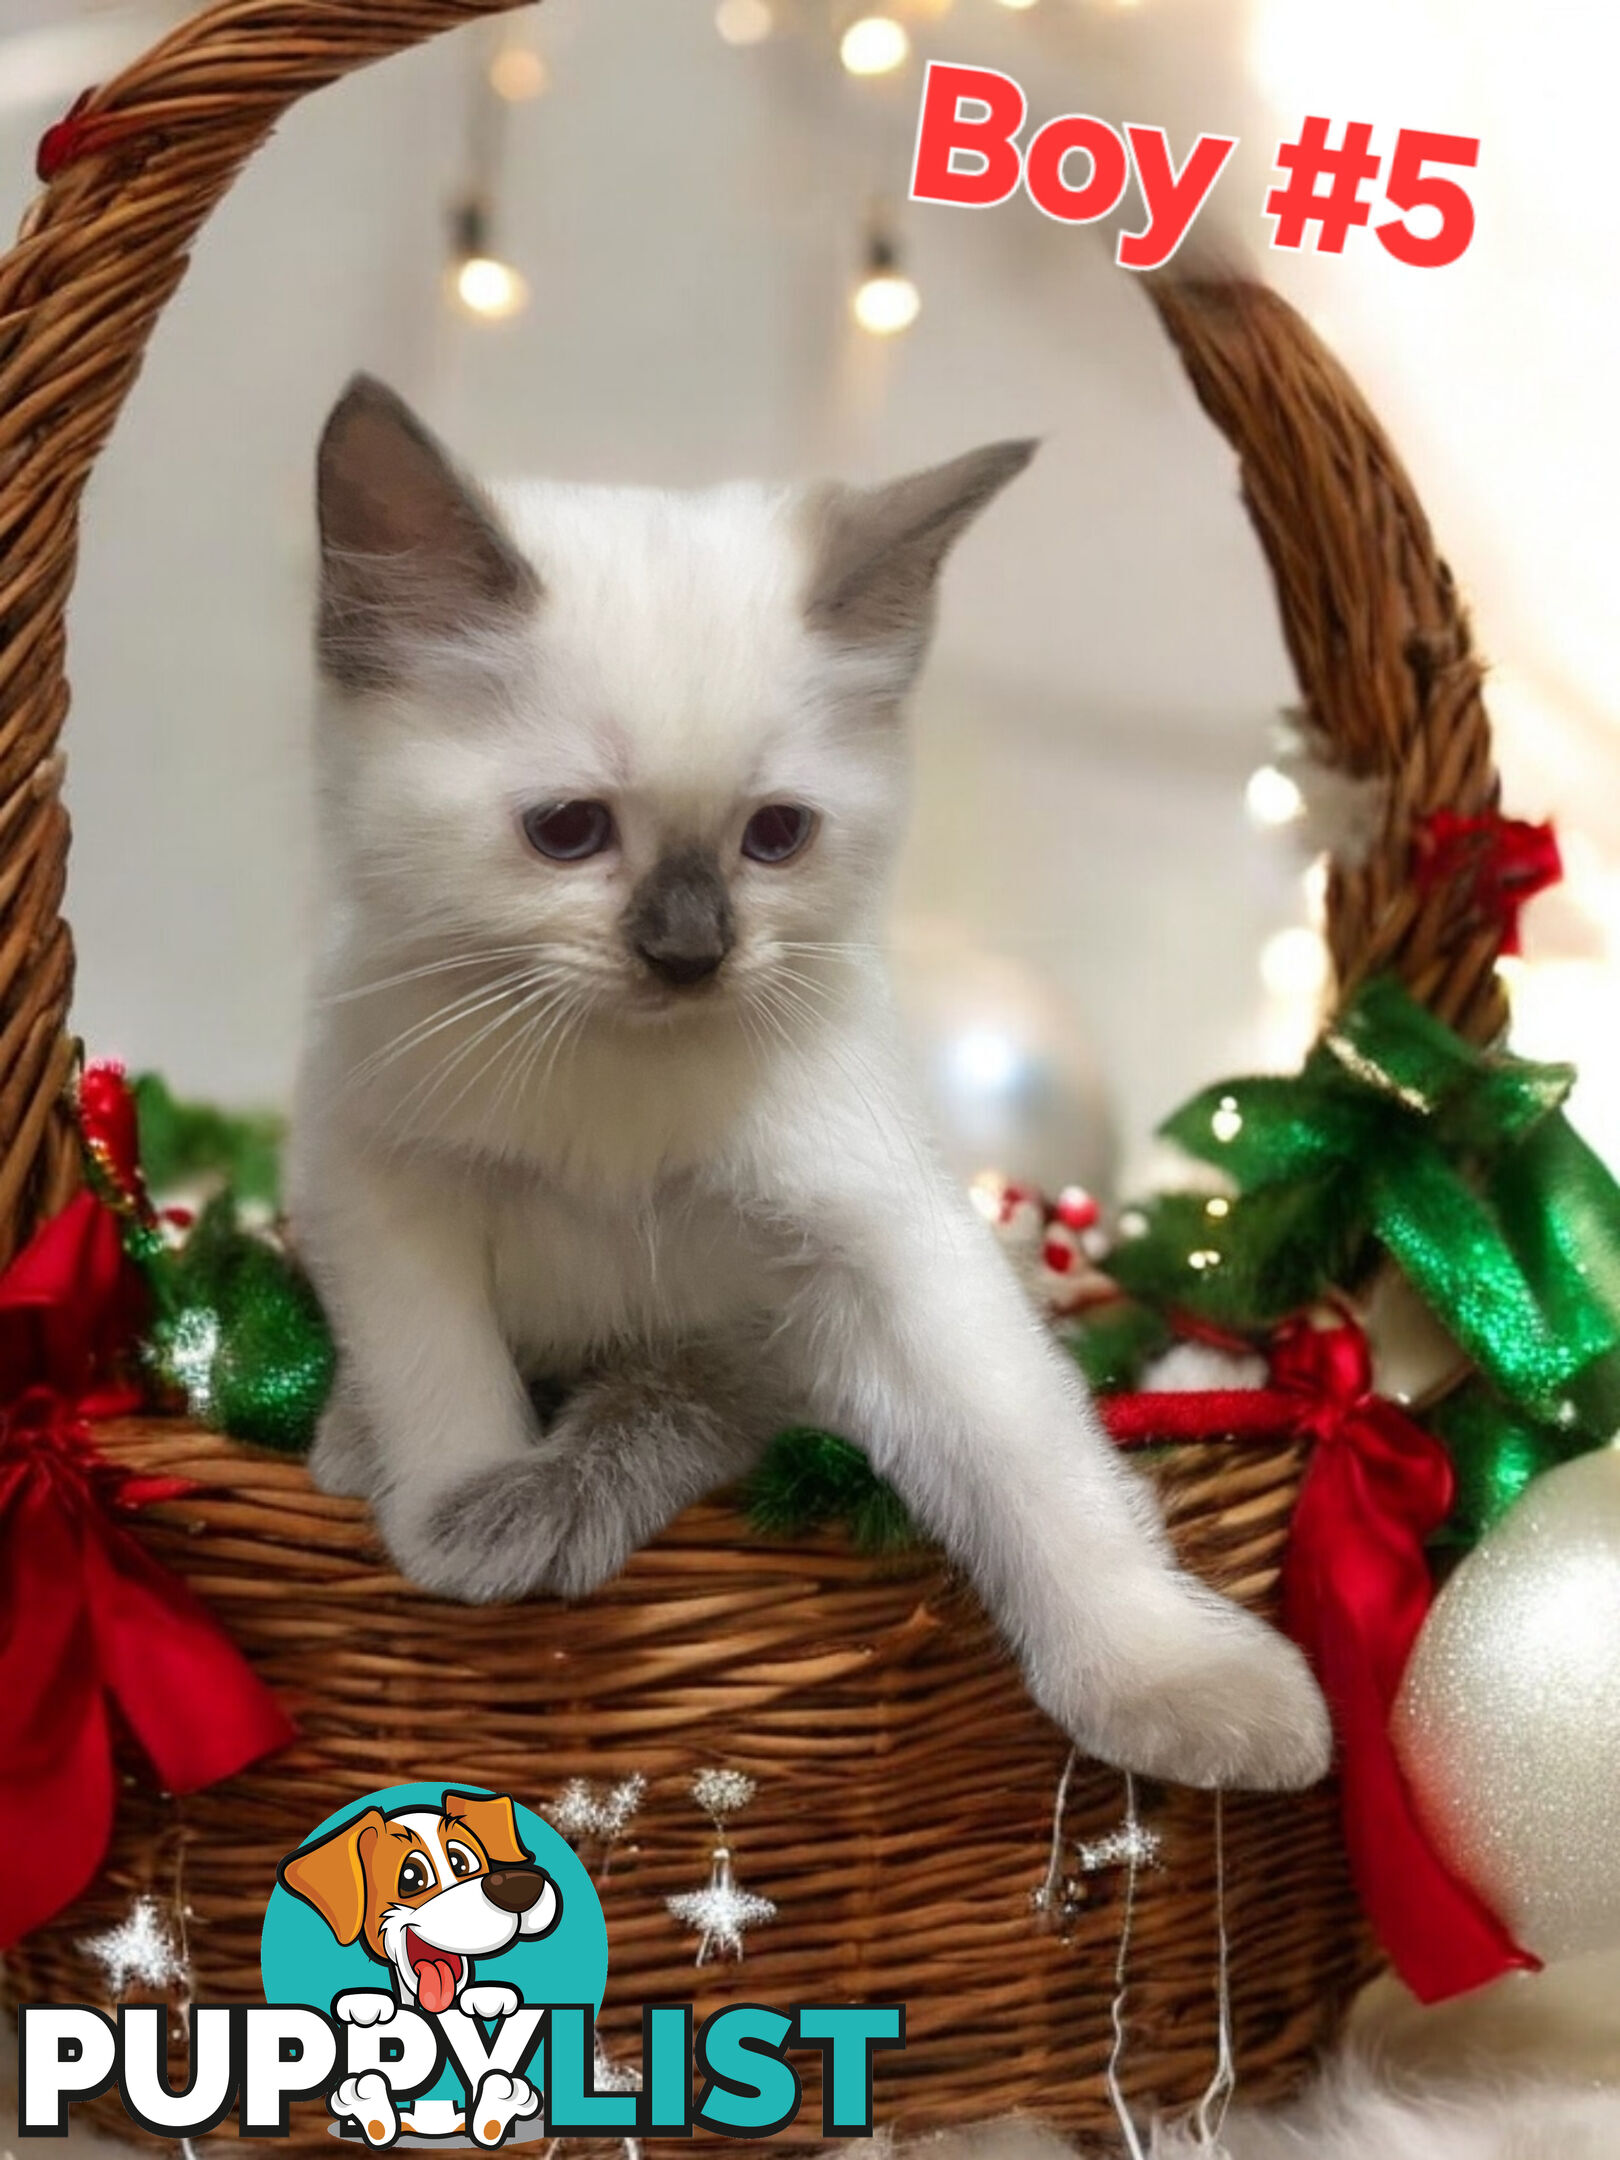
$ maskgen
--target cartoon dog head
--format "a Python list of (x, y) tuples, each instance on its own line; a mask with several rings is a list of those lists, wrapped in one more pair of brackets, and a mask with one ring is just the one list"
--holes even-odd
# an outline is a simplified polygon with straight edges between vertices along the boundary
[(545, 1936), (562, 1917), (558, 1888), (521, 1844), (511, 1798), (449, 1791), (440, 1809), (415, 1805), (384, 1814), (374, 1806), (284, 1860), (278, 1872), (284, 1886), (320, 1914), (342, 1945), (360, 1941), (371, 1958), (391, 1968), (400, 2000), (436, 2014), (452, 2007), (471, 1977), (474, 1957), (499, 1955), (518, 1939)]

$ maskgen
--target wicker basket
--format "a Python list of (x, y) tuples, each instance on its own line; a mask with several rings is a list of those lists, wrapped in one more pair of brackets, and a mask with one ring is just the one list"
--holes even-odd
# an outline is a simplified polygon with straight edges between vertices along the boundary
[[(932, 2128), (1023, 2107), (1076, 2130), (1112, 2126), (1104, 2079), (1121, 1889), (1104, 1874), (1066, 1940), (1036, 1930), (1029, 1898), (1044, 1872), (1065, 1741), (1033, 1708), (973, 1600), (932, 1554), (876, 1563), (831, 1536), (764, 1547), (719, 1503), (694, 1508), (591, 1600), (466, 1611), (435, 1603), (392, 1574), (358, 1506), (317, 1496), (300, 1469), (175, 1422), (101, 1427), (109, 1454), (202, 1480), (201, 1495), (150, 1511), (140, 1534), (208, 1600), (302, 1724), (303, 1739), (280, 1760), (183, 1804), (154, 1792), (132, 1764), (106, 1870), (89, 1897), (11, 1960), (11, 2000), (97, 2000), (98, 1972), (75, 1946), (143, 1891), (182, 1911), (198, 2000), (256, 1997), (259, 1930), (276, 1863), (324, 1813), (369, 1787), (416, 1778), (481, 1781), (541, 1802), (571, 1776), (647, 1775), (643, 1810), (602, 1881), (613, 1952), (605, 2035), (617, 2052), (644, 2001), (905, 1999), (909, 2044), (879, 2072), (879, 2120)], [(73, 1188), (78, 1154), (66, 1106), (71, 941), (59, 914), (67, 841), (57, 740), (67, 705), (63, 638), (81, 492), (200, 224), (289, 102), (358, 66), (498, 7), (484, 0), (237, 0), (202, 14), (92, 98), (0, 281), (0, 1260)], [(1466, 624), (1406, 478), (1356, 391), (1291, 310), (1253, 285), (1218, 282), (1160, 285), (1153, 297), (1207, 410), (1235, 445), (1310, 719), (1346, 770), (1387, 783), (1388, 820), (1370, 856), (1330, 877), (1330, 938), (1341, 988), (1386, 968), (1466, 1035), (1485, 1041), (1503, 1024), (1492, 937), (1448, 892), (1410, 883), (1411, 821), (1440, 804), (1479, 814), (1496, 801), (1487, 727)], [(1343, 1870), (1331, 1791), (1296, 1798), (1232, 1797), (1225, 1807), (1227, 1905), (1241, 2087), (1261, 2099), (1298, 2080), (1369, 1961)], [(1215, 1808), (1207, 1795), (1150, 1794), (1167, 1865), (1140, 1882), (1127, 2081), (1134, 2101), (1180, 2107), (1201, 2094), (1216, 2057)], [(1269, 1610), (1301, 1461), (1291, 1448), (1224, 1445), (1163, 1453), (1153, 1469), (1187, 1563), (1248, 1604)], [(703, 1881), (711, 1839), (687, 1781), (712, 1762), (752, 1772), (759, 1795), (734, 1827), (739, 1878), (779, 1903), (740, 1967), (695, 1964), (663, 1896)], [(1083, 1763), (1072, 1778), (1067, 1825), (1082, 1836), (1118, 1822), (1119, 1777)], [(323, 2118), (295, 2117), (294, 2150), (328, 2153)], [(799, 2137), (820, 2119), (810, 2056)], [(115, 2100), (89, 2111), (108, 2130), (130, 2134)]]

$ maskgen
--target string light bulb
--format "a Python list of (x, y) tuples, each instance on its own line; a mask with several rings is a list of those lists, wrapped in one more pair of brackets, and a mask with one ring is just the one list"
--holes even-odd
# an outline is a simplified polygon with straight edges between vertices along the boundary
[(1265, 987), (1275, 998), (1308, 1000), (1323, 991), (1328, 980), (1331, 963), (1320, 932), (1303, 924), (1278, 930), (1265, 941), (1260, 954), (1260, 972)]
[(878, 14), (858, 18), (844, 31), (840, 44), (840, 57), (845, 70), (858, 77), (874, 77), (892, 72), (904, 64), (910, 53), (910, 39), (902, 23), (890, 16)]
[(514, 42), (503, 45), (494, 55), (489, 66), (489, 84), (500, 98), (510, 103), (527, 102), (543, 95), (548, 86), (548, 75), (543, 57), (534, 47)]
[(851, 297), (851, 311), (858, 326), (874, 336), (890, 337), (908, 330), (920, 314), (921, 298), (917, 285), (903, 270), (897, 248), (892, 239), (879, 231), (869, 241), (862, 276)]
[(774, 27), (774, 18), (767, 0), (718, 0), (714, 15), (715, 28), (723, 41), (730, 45), (742, 47), (758, 44), (769, 37)]
[(1037, 4), (1037, 0), (999, 0), (999, 4), (1010, 11), (1025, 11)]
[(507, 320), (521, 311), (529, 297), (527, 282), (516, 268), (493, 253), (489, 243), (487, 213), (482, 203), (475, 200), (462, 204), (455, 214), (451, 289), (456, 300), (469, 315), (486, 322)]
[(1246, 806), (1252, 822), (1265, 827), (1278, 827), (1291, 823), (1302, 815), (1305, 807), (1303, 795), (1296, 781), (1278, 766), (1265, 764), (1250, 775), (1245, 791)]

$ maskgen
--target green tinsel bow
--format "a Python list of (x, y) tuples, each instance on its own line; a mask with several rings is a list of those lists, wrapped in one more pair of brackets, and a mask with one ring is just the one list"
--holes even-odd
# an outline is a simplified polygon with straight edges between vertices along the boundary
[(232, 1436), (289, 1453), (307, 1450), (331, 1382), (335, 1359), (329, 1329), (312, 1288), (293, 1262), (269, 1239), (240, 1225), (234, 1195), (226, 1191), (208, 1203), (181, 1247), (159, 1251), (144, 1262), (156, 1309), (147, 1340), (147, 1359), (160, 1384), (182, 1396), (192, 1413)]
[(1574, 1071), (1473, 1048), (1416, 1005), (1392, 980), (1368, 984), (1322, 1036), (1298, 1077), (1233, 1080), (1202, 1092), (1161, 1128), (1184, 1149), (1226, 1173), (1233, 1195), (1166, 1195), (1140, 1211), (1145, 1227), (1112, 1255), (1109, 1268), (1130, 1292), (1238, 1330), (1260, 1330), (1360, 1274), (1376, 1246), (1388, 1253), (1477, 1365), (1489, 1389), (1466, 1422), (1475, 1440), (1494, 1422), (1495, 1445), (1543, 1460), (1611, 1439), (1620, 1425), (1620, 1187), (1561, 1114)]

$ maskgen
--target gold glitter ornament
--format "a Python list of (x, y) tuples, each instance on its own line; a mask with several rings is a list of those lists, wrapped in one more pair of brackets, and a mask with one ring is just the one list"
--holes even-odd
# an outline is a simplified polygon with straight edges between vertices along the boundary
[(1548, 1962), (1620, 1945), (1620, 1447), (1611, 1445), (1542, 1474), (1457, 1569), (1431, 1608), (1405, 1676), (1391, 1724), (1394, 1744), (1436, 1849), (1527, 1947)]

